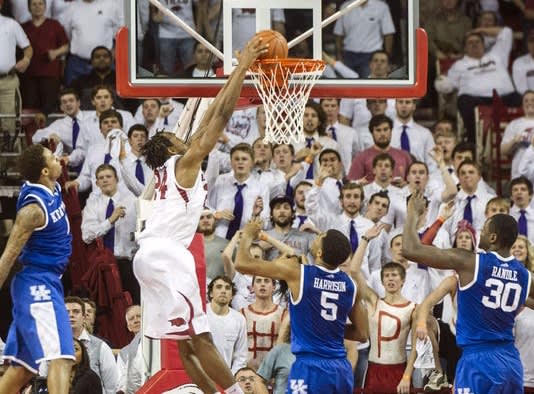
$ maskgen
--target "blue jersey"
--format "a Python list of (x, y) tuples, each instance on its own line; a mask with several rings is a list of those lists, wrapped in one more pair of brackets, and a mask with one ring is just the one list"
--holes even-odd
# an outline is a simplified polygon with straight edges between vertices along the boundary
[(512, 256), (504, 258), (493, 252), (487, 253), (477, 253), (473, 281), (464, 287), (459, 287), (458, 296), (458, 315), (456, 328), (458, 345), (462, 347), (466, 346), (486, 344), (492, 342), (513, 343), (513, 328), (516, 315), (528, 296), (531, 281), (530, 274), (519, 261)]
[(26, 182), (22, 186), (17, 203), (17, 211), (29, 204), (36, 204), (41, 207), (45, 214), (45, 223), (42, 227), (35, 229), (22, 250), (19, 259), (23, 265), (37, 267), (53, 273), (62, 274), (67, 266), (68, 260), (71, 254), (71, 243), (72, 237), (70, 233), (70, 227), (64, 203), (62, 201), (60, 185), (56, 183), (54, 192), (43, 185)]
[(295, 301), (291, 295), (289, 308), (291, 325), (291, 349), (296, 356), (310, 354), (323, 358), (339, 358), (346, 357), (346, 352), (343, 341), (347, 318), (355, 302), (356, 286), (352, 279), (345, 273), (339, 270), (327, 270), (326, 268), (314, 265), (301, 265), (301, 284), (299, 297)]

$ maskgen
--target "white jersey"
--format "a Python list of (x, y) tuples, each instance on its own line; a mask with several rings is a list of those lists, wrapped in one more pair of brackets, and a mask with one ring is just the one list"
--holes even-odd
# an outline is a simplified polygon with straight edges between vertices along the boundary
[(207, 193), (207, 187), (202, 170), (198, 174), (194, 186), (190, 188), (185, 188), (176, 183), (175, 167), (181, 156), (175, 155), (170, 158), (160, 167), (154, 171), (156, 181), (152, 215), (148, 218), (139, 239), (156, 238), (168, 238), (179, 242), (187, 248), (191, 242), (197, 227), (204, 205)]
[(408, 335), (410, 331), (412, 314), (416, 305), (410, 301), (403, 304), (390, 304), (379, 298), (375, 311), (368, 307), (371, 348), (370, 346), (369, 361), (378, 364), (400, 364), (406, 362), (406, 347)]
[(515, 322), (515, 345), (519, 351), (521, 360), (524, 370), (524, 387), (534, 387), (534, 352), (531, 350), (534, 349), (534, 310), (525, 307), (517, 316)]

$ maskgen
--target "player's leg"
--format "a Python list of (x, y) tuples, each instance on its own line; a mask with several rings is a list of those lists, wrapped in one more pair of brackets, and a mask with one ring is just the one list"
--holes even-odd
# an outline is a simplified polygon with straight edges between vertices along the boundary
[(215, 384), (203, 370), (199, 360), (194, 353), (190, 340), (182, 340), (178, 341), (179, 353), (185, 369), (188, 375), (194, 383), (198, 385), (203, 392), (208, 393), (213, 393), (217, 391)]
[(5, 394), (14, 394), (19, 393), (19, 390), (29, 382), (34, 375), (32, 372), (23, 367), (15, 366), (10, 366), (3, 375), (0, 379), (0, 393)]
[[(201, 364), (204, 371), (220, 386), (226, 390), (234, 386), (239, 387), (235, 380), (231, 371), (215, 347), (211, 338), (211, 334), (206, 332), (192, 337), (192, 343), (194, 352)], [(242, 391), (234, 391), (238, 393)]]
[(71, 370), (73, 363), (73, 361), (69, 359), (56, 359), (51, 361), (49, 365), (47, 381), (48, 393), (53, 394), (68, 394), (70, 387), (70, 382)]

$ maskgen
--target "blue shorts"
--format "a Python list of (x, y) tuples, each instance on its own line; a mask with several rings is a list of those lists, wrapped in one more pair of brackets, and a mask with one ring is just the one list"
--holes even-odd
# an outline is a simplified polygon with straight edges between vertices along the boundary
[(348, 394), (353, 392), (353, 384), (354, 380), (352, 368), (349, 362), (346, 358), (340, 358), (332, 359), (320, 358), (315, 355), (297, 355), (295, 361), (292, 366), (288, 379), (288, 384), (286, 392), (292, 394), (322, 394), (326, 393), (333, 394)]
[(455, 386), (454, 393), (485, 394), (523, 394), (523, 369), (518, 352), (513, 343), (507, 344), (497, 344), (493, 343), (484, 345), (464, 347), (463, 352), (456, 369)]
[(4, 351), (4, 357), (34, 373), (38, 373), (38, 364), (42, 361), (64, 358), (74, 360), (74, 352), (72, 331), (64, 301), (63, 286), (57, 274), (30, 267), (26, 267), (15, 276), (11, 285), (11, 293), (13, 301), (13, 321), (10, 327)]

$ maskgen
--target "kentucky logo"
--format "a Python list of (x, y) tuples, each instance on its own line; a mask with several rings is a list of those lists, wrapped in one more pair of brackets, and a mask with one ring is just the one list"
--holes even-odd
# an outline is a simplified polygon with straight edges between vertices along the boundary
[(469, 389), (471, 388), (457, 388), (457, 393), (460, 394), (475, 394)]
[(47, 289), (45, 285), (39, 285), (37, 286), (30, 286), (30, 290), (31, 294), (34, 299), (34, 301), (47, 301), (51, 300), (51, 299), (50, 295), (51, 291)]
[(291, 393), (294, 394), (307, 394), (308, 385), (304, 383), (304, 379), (291, 379), (290, 381), (290, 385)]

